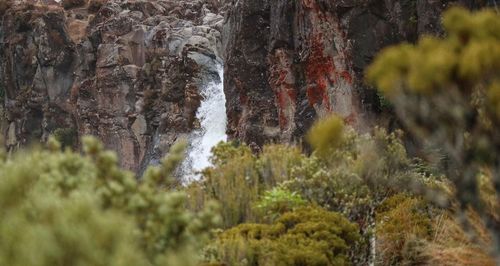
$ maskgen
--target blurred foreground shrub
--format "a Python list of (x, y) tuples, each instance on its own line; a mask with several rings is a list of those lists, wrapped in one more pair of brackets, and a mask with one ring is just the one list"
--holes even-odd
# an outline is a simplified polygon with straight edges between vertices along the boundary
[[(472, 13), (462, 8), (453, 7), (443, 15), (443, 25), (447, 33), (446, 38), (424, 37), (415, 45), (403, 44), (384, 49), (367, 71), (367, 79), (376, 86), (392, 104), (395, 112), (405, 127), (422, 146), (426, 145), (440, 151), (443, 155), (442, 167), (447, 177), (454, 184), (454, 195), (464, 212), (471, 208), (480, 216), (494, 240), (492, 247), (500, 264), (500, 208), (493, 211), (483, 203), (478, 176), (484, 167), (491, 172), (492, 188), (496, 195), (492, 196), (494, 202), (500, 202), (500, 123), (500, 16), (493, 10), (483, 10)], [(469, 227), (467, 219), (461, 218), (463, 228)]]
[(139, 183), (133, 174), (118, 168), (116, 154), (104, 150), (100, 142), (87, 136), (83, 141), (84, 156), (70, 151), (61, 152), (59, 143), (53, 139), (49, 140), (49, 149), (36, 149), (19, 151), (9, 158), (0, 155), (0, 207), (2, 215), (0, 221), (0, 265), (20, 266), (45, 265), (196, 265), (199, 252), (208, 239), (211, 228), (219, 222), (212, 205), (207, 204), (207, 208), (196, 214), (184, 210), (185, 194), (178, 192), (168, 192), (172, 172), (182, 157), (183, 145), (176, 145), (160, 167), (150, 167)]

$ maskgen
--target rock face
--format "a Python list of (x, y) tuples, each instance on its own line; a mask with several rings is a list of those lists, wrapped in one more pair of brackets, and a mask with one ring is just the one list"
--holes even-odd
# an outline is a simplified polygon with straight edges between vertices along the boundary
[(189, 133), (195, 125), (195, 114), (200, 102), (199, 87), (215, 79), (219, 79), (216, 66), (221, 50), (221, 30), (224, 17), (219, 15), (219, 5), (217, 1), (137, 0), (122, 1), (118, 0), (100, 1), (94, 0), (89, 8), (87, 3), (65, 4), (67, 11), (56, 1), (32, 2), (21, 1), (6, 11), (1, 22), (0, 37), (0, 88), (3, 107), (2, 132), (10, 149), (38, 140), (44, 140), (51, 134), (62, 134), (64, 139), (75, 140), (71, 145), (78, 146), (77, 137), (84, 135), (96, 135), (110, 148), (118, 152), (123, 167), (135, 171), (141, 171), (146, 165), (157, 162), (178, 138)]
[(388, 45), (403, 41), (414, 42), (421, 34), (441, 34), (440, 15), (450, 4), (461, 4), (471, 8), (479, 6), (478, 1), (464, 0), (459, 1), (437, 0), (295, 0), (239, 0), (229, 9), (224, 29), (225, 86), (229, 122), (228, 132), (231, 137), (259, 145), (269, 141), (290, 142), (301, 138), (316, 118), (333, 112), (343, 117), (347, 123), (362, 131), (373, 123), (380, 102), (375, 92), (363, 84), (363, 71), (379, 50)]
[(225, 66), (225, 88), (229, 137), (247, 142), (256, 148), (269, 141), (288, 142), (299, 140), (315, 119), (333, 112), (342, 116), (346, 122), (361, 130), (368, 128), (373, 122), (379, 107), (377, 94), (362, 83), (363, 70), (378, 51), (389, 44), (405, 41), (413, 42), (423, 33), (440, 34), (439, 16), (448, 5), (458, 3), (475, 9), (481, 2), (469, 0), (181, 0), (16, 0), (0, 5), (0, 85), (0, 128), (9, 149), (46, 139), (52, 133), (78, 148), (78, 137), (89, 134), (98, 136), (110, 148), (118, 152), (123, 167), (140, 172), (149, 164), (157, 162), (177, 139), (190, 133), (197, 124), (195, 114), (201, 99), (199, 87), (219, 79), (216, 66), (223, 58)]

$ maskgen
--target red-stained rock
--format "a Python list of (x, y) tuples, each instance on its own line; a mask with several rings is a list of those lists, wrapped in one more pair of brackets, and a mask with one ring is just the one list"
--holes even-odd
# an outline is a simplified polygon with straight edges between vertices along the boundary
[(281, 141), (291, 141), (292, 134), (294, 130), (295, 125), (294, 121), (297, 95), (295, 80), (295, 76), (292, 67), (292, 57), (283, 49), (276, 49), (274, 55), (269, 56), (270, 75), (269, 79), (269, 83), (275, 94), (278, 112), (279, 126), (282, 132), (281, 137)]
[(229, 134), (231, 138), (259, 145), (269, 141), (299, 141), (317, 118), (333, 113), (340, 115), (349, 124), (361, 131), (368, 129), (374, 122), (379, 111), (379, 100), (375, 90), (363, 84), (363, 71), (378, 51), (388, 45), (403, 41), (414, 42), (422, 33), (441, 34), (440, 13), (451, 4), (462, 4), (475, 9), (479, 5), (471, 0), (459, 0), (455, 1), (435, 0), (414, 1), (404, 0), (377, 1), (355, 0), (239, 0), (230, 5), (224, 29), (225, 85), (229, 118)]

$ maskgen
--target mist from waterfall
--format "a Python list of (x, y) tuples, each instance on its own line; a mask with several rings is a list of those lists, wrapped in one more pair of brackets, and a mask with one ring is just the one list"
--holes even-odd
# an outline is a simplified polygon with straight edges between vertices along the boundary
[(201, 104), (197, 111), (196, 117), (200, 123), (200, 128), (195, 130), (190, 137), (190, 143), (185, 160), (182, 166), (183, 180), (187, 182), (201, 179), (201, 175), (196, 173), (211, 165), (209, 159), (211, 155), (211, 149), (220, 142), (227, 140), (226, 129), (227, 122), (226, 105), (226, 101), (223, 84), (223, 66), (219, 65), (217, 70), (220, 80), (214, 81), (201, 88), (200, 94), (202, 98)]

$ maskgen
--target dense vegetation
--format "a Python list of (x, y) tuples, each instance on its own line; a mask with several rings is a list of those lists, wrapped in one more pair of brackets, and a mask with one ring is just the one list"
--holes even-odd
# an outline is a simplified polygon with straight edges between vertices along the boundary
[[(448, 35), (443, 39), (424, 37), (416, 45), (404, 44), (385, 49), (367, 72), (367, 79), (378, 88), (404, 127), (392, 133), (378, 127), (366, 134), (357, 133), (335, 115), (316, 122), (306, 137), (312, 152), (305, 152), (299, 146), (274, 144), (265, 146), (258, 155), (244, 144), (233, 142), (219, 144), (213, 151), (212, 166), (204, 170), (201, 181), (182, 186), (172, 177), (183, 156), (184, 144), (179, 142), (158, 167), (150, 167), (141, 178), (118, 167), (116, 154), (104, 149), (97, 139), (87, 137), (82, 140), (82, 154), (70, 150), (76, 143), (72, 129), (59, 129), (43, 148), (35, 147), (10, 154), (0, 148), (0, 265), (254, 265), (365, 265), (370, 262), (380, 265), (494, 265), (500, 262), (500, 134), (497, 129), (500, 125), (500, 17), (492, 11), (470, 12), (455, 7), (446, 13), (443, 23)], [(408, 156), (402, 137), (412, 138), (421, 148), (422, 158)]]
[(139, 183), (131, 173), (118, 169), (116, 156), (113, 152), (105, 151), (97, 140), (87, 137), (83, 141), (84, 156), (69, 150), (61, 152), (59, 143), (54, 139), (50, 140), (46, 149), (35, 148), (25, 152), (18, 152), (7, 159), (3, 151), (0, 166), (0, 208), (3, 216), (0, 222), (0, 265), (24, 266), (33, 265), (197, 265), (196, 250), (201, 249), (209, 238), (210, 230), (220, 222), (214, 208), (210, 204), (203, 210), (195, 214), (184, 210), (185, 193), (170, 191), (171, 181), (171, 174), (182, 157), (182, 144), (173, 148), (169, 157), (165, 159), (160, 167), (149, 169)]

